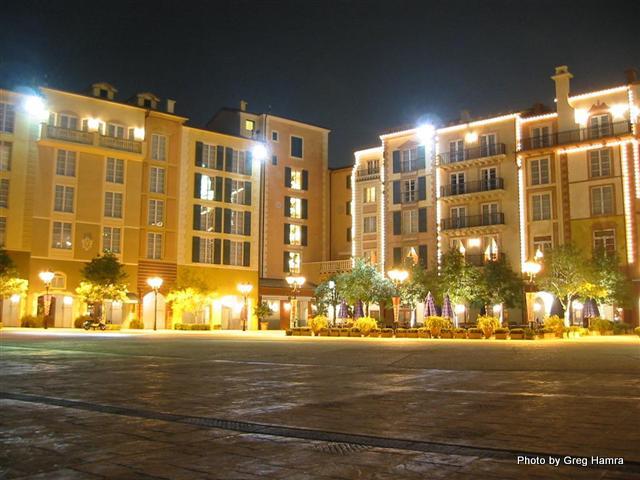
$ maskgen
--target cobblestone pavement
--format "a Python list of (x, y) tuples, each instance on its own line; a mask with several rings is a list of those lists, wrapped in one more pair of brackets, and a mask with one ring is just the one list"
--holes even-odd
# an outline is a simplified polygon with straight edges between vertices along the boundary
[[(1, 330), (0, 389), (0, 478), (93, 479), (402, 479), (435, 478), (472, 479), (537, 478), (596, 479), (640, 478), (640, 340), (633, 337), (608, 337), (558, 341), (482, 341), (319, 338), (284, 337), (257, 333), (192, 335), (99, 333), (94, 332)], [(562, 465), (565, 455), (579, 461), (584, 457), (624, 457), (624, 466)], [(546, 459), (560, 457), (560, 466), (517, 464), (518, 455)]]

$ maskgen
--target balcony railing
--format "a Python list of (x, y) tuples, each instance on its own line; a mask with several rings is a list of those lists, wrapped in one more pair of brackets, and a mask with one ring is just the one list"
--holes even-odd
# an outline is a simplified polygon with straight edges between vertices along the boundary
[(459, 195), (472, 193), (485, 192), (495, 190), (500, 190), (504, 189), (504, 182), (503, 178), (498, 177), (496, 178), (486, 179), (484, 180), (467, 182), (456, 184), (450, 184), (441, 187), (441, 196), (443, 197)]
[(494, 261), (502, 260), (505, 256), (504, 253), (493, 253), (489, 255), (485, 254), (465, 254), (464, 257), (466, 263), (476, 266), (482, 266)]
[(487, 214), (470, 216), (464, 216), (441, 219), (441, 229), (444, 230), (458, 229), (472, 227), (488, 226), (504, 224), (504, 213), (500, 212)]
[(327, 261), (321, 262), (320, 269), (320, 275), (327, 275), (344, 272), (351, 271), (352, 267), (352, 259), (347, 259), (345, 260), (341, 260)]
[(42, 138), (52, 139), (87, 145), (93, 145), (118, 150), (136, 153), (142, 153), (142, 142), (123, 138), (112, 137), (101, 135), (96, 132), (90, 132), (66, 128), (46, 124), (42, 124)]
[(366, 168), (364, 169), (360, 169), (356, 171), (356, 181), (362, 181), (374, 179), (379, 178), (380, 174), (380, 168)]
[(498, 143), (485, 146), (476, 147), (462, 150), (452, 150), (447, 152), (443, 152), (438, 155), (437, 159), (440, 165), (452, 164), (469, 160), (482, 158), (505, 154), (506, 150), (506, 147), (504, 143)]
[(520, 151), (563, 145), (579, 143), (584, 141), (595, 140), (610, 137), (628, 134), (632, 132), (631, 122), (627, 121), (609, 123), (566, 131), (556, 132), (550, 134), (524, 138), (521, 141)]

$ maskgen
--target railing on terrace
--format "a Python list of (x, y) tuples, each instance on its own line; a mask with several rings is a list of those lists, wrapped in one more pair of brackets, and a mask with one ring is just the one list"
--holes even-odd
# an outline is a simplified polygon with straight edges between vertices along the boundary
[(363, 169), (358, 169), (356, 172), (356, 181), (361, 181), (374, 179), (379, 178), (380, 174), (380, 168), (365, 168)]
[(118, 150), (136, 153), (142, 153), (142, 142), (134, 140), (113, 137), (101, 135), (96, 132), (90, 132), (66, 128), (45, 124), (43, 124), (41, 130), (43, 138), (59, 140), (86, 145), (93, 145)]
[(347, 259), (345, 260), (341, 260), (327, 261), (321, 262), (320, 269), (320, 275), (326, 275), (336, 273), (351, 271), (352, 267), (352, 259)]
[(504, 253), (493, 253), (489, 255), (485, 254), (465, 254), (464, 257), (466, 263), (476, 266), (482, 266), (494, 261), (502, 260), (505, 256)]
[(443, 197), (459, 195), (472, 193), (485, 192), (495, 190), (500, 190), (504, 189), (504, 182), (503, 178), (497, 177), (497, 178), (453, 184), (445, 185), (441, 187), (441, 196)]
[(436, 156), (437, 162), (441, 165), (450, 164), (469, 160), (482, 158), (505, 154), (506, 152), (506, 145), (502, 143), (493, 144), (461, 150), (454, 150), (443, 152)]
[(504, 224), (504, 213), (500, 212), (487, 214), (470, 216), (464, 216), (441, 219), (441, 229), (444, 230), (458, 229), (472, 227), (487, 226)]
[(628, 134), (632, 132), (631, 122), (627, 121), (609, 123), (566, 131), (556, 132), (545, 135), (523, 138), (521, 141), (520, 151), (549, 147), (560, 145), (579, 143), (585, 141), (601, 139), (614, 136), (618, 136)]

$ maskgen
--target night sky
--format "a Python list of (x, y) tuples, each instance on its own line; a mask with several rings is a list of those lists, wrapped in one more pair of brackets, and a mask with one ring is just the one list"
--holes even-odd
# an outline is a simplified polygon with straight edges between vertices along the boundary
[(222, 106), (237, 106), (241, 98), (248, 101), (250, 111), (266, 111), (332, 128), (330, 166), (352, 164), (352, 150), (376, 144), (378, 134), (395, 126), (415, 124), (421, 120), (446, 121), (457, 119), (461, 109), (468, 109), (474, 117), (529, 107), (534, 101), (552, 105), (554, 91), (550, 76), (555, 65), (568, 64), (574, 76), (573, 92), (622, 84), (626, 67), (640, 68), (640, 1), (383, 1), (189, 1), (115, 2), (18, 1), (5, 4), (0, 12), (0, 84), (8, 86), (41, 84), (79, 92), (95, 81), (107, 81), (117, 86), (121, 101), (140, 91), (152, 91), (162, 98), (177, 99), (177, 113), (190, 117), (193, 125), (202, 125)]

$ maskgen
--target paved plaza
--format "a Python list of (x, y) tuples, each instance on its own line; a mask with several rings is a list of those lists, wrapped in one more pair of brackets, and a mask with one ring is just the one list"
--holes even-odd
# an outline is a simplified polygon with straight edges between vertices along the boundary
[[(0, 429), (0, 478), (85, 479), (494, 479), (517, 478), (620, 479), (640, 478), (640, 340), (633, 336), (541, 341), (424, 340), (287, 337), (269, 332), (180, 334), (61, 331), (6, 329), (1, 332)], [(591, 457), (624, 457), (624, 465), (592, 465)], [(546, 464), (518, 465), (518, 456)], [(549, 466), (549, 457), (560, 459), (560, 466)], [(590, 465), (564, 465), (564, 461), (585, 462)]]

